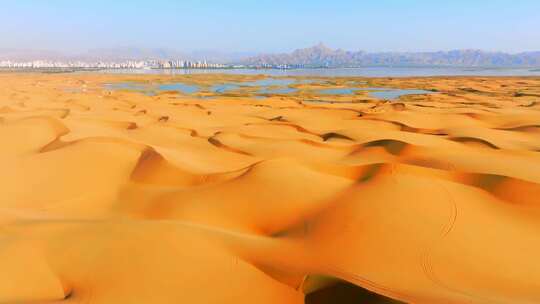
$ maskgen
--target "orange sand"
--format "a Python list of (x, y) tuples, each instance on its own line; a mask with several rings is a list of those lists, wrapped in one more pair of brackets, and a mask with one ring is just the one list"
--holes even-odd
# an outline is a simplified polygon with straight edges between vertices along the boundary
[[(366, 79), (372, 86), (436, 89), (440, 94), (406, 97), (392, 103), (375, 100), (362, 93), (352, 97), (337, 97), (329, 104), (302, 101), (315, 93), (301, 93), (256, 101), (248, 90), (209, 100), (169, 93), (152, 96), (131, 92), (106, 92), (102, 83), (128, 81), (172, 81), (166, 76), (1, 74), (0, 83), (0, 303), (304, 303), (304, 294), (324, 287), (327, 278), (344, 280), (384, 296), (409, 303), (540, 303), (540, 78), (442, 78)], [(225, 80), (241, 80), (249, 76), (202, 75), (179, 78), (204, 85)], [(332, 80), (336, 88), (356, 79), (340, 78)]]

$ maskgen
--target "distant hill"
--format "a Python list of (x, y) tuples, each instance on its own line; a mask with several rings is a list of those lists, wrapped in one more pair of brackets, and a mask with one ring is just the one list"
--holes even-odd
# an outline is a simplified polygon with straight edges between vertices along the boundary
[(274, 66), (283, 65), (289, 65), (311, 67), (354, 67), (377, 66), (442, 66), (465, 67), (529, 67), (540, 68), (540, 52), (526, 52), (515, 54), (511, 54), (500, 52), (487, 52), (479, 50), (461, 50), (430, 52), (378, 52), (372, 53), (361, 51), (347, 51), (340, 49), (332, 49), (321, 43), (313, 47), (296, 50), (290, 53), (280, 54), (261, 54), (204, 50), (200, 51), (183, 52), (171, 49), (153, 48), (122, 47), (103, 49), (94, 49), (79, 53), (63, 53), (51, 51), (4, 49), (0, 49), (0, 60), (36, 60), (40, 59), (53, 60), (108, 61), (141, 60), (168, 60), (173, 59), (201, 61), (206, 60), (213, 63), (240, 64), (257, 66), (270, 65)]
[(346, 51), (339, 49), (335, 50), (321, 44), (309, 48), (299, 49), (287, 54), (269, 54), (256, 56), (244, 59), (241, 63), (248, 65), (303, 65), (307, 67), (350, 67), (373, 66), (448, 66), (471, 67), (540, 67), (540, 52), (528, 52), (513, 54), (498, 52), (487, 52), (479, 50), (461, 50), (430, 52), (389, 52), (369, 53), (361, 51), (356, 52)]
[(171, 49), (159, 49), (161, 48), (150, 49), (131, 47), (119, 47), (121, 48), (99, 49), (93, 49), (83, 54), (77, 55), (77, 58), (82, 59), (117, 60), (146, 60), (150, 59), (155, 60), (165, 60), (176, 59), (200, 61), (205, 60), (215, 63), (226, 63), (240, 61), (255, 54), (251, 53), (233, 52), (202, 50), (187, 52), (183, 52)]
[(187, 57), (184, 53), (179, 52), (175, 50), (155, 48), (156, 49), (150, 49), (131, 47), (120, 47), (116, 48), (111, 48), (91, 49), (84, 53), (75, 55), (78, 59), (89, 60), (87, 59), (110, 60), (146, 60), (148, 59), (161, 60)]

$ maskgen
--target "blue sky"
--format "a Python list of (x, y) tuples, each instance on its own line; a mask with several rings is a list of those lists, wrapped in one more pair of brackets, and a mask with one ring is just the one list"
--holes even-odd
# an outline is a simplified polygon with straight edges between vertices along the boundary
[(354, 0), (219, 0), (154, 0), (150, 1), (128, 0), (1, 0), (0, 5), (2, 13), (0, 20), (0, 48), (36, 49), (78, 51), (94, 48), (128, 46), (177, 49), (186, 51), (199, 50), (210, 50), (268, 52), (288, 51), (322, 42), (331, 47), (352, 50), (383, 51), (417, 51), (474, 48), (512, 52), (534, 50), (540, 50), (540, 0), (374, 0), (370, 1)]

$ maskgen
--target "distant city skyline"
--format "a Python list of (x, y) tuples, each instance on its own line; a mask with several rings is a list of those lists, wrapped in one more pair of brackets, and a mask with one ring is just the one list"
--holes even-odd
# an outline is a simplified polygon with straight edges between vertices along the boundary
[(377, 53), (363, 52), (353, 52), (330, 48), (322, 43), (311, 47), (296, 50), (289, 53), (283, 53), (265, 54), (253, 56), (241, 56), (211, 53), (192, 53), (188, 54), (172, 50), (115, 49), (96, 50), (77, 56), (46, 55), (41, 52), (32, 52), (25, 54), (21, 51), (0, 51), (0, 68), (32, 68), (73, 68), (77, 69), (96, 68), (100, 69), (107, 68), (163, 69), (206, 68), (275, 68), (280, 69), (317, 68), (371, 67), (376, 66), (399, 67), (428, 67), (432, 66), (449, 67), (509, 67), (536, 68), (540, 67), (540, 51), (513, 54), (501, 52), (487, 52), (479, 50), (462, 50), (427, 52), (381, 52)]
[(4, 13), (0, 22), (0, 49), (46, 50), (67, 53), (79, 53), (91, 49), (125, 47), (173, 49), (188, 52), (207, 50), (227, 52), (270, 53), (286, 52), (323, 42), (331, 47), (354, 51), (383, 52), (438, 51), (461, 49), (476, 49), (514, 53), (530, 51), (540, 51), (540, 1), (530, 0), (479, 0), (473, 1), (383, 0), (374, 1), (338, 0), (331, 1), (313, 0), (307, 1), (263, 0), (255, 1), (241, 0), (223, 1), (201, 0), (108, 1), (26, 0), (4, 0), (0, 5)]

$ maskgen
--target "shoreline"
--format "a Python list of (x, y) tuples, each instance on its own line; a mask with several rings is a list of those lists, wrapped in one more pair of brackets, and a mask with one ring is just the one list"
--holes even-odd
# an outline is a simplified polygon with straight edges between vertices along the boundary
[(223, 68), (153, 68), (149, 69), (123, 68), (0, 68), (0, 73), (85, 73), (89, 72), (119, 74), (170, 74), (225, 73), (235, 73), (242, 74), (242, 70), (246, 74), (258, 73), (272, 75), (282, 74), (318, 76), (333, 76), (331, 75), (352, 77), (357, 76), (371, 76), (369, 75), (362, 75), (362, 72), (380, 71), (381, 77), (450, 76), (540, 76), (540, 69), (533, 67), (467, 67), (445, 66), (367, 66), (363, 67), (335, 67), (293, 68), (288, 69), (270, 68), (253, 68), (247, 67), (239, 68), (235, 67)]

